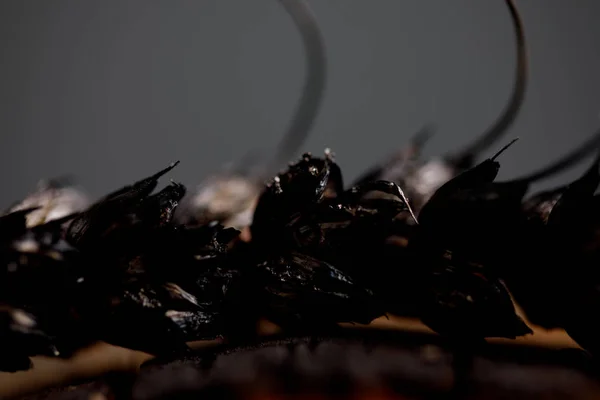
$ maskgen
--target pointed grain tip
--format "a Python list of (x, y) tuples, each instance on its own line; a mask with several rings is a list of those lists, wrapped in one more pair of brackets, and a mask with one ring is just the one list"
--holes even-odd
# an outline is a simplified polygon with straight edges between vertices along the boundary
[(491, 160), (494, 161), (503, 153), (509, 148), (516, 142), (521, 138), (517, 137), (511, 141), (497, 152), (492, 158), (491, 156)]

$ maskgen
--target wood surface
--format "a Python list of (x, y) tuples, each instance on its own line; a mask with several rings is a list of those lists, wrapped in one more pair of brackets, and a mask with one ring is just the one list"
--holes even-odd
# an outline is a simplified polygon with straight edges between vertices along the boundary
[[(44, 389), (53, 386), (64, 385), (77, 380), (89, 378), (111, 371), (136, 371), (142, 363), (152, 358), (149, 354), (130, 350), (102, 343), (98, 343), (81, 351), (69, 360), (64, 360), (42, 357), (33, 358), (34, 368), (30, 371), (14, 373), (0, 373), (0, 399), (12, 398)], [(535, 333), (514, 340), (506, 339), (488, 339), (492, 343), (500, 343), (507, 342), (520, 345), (554, 348), (580, 348), (562, 329), (547, 330), (528, 323)], [(365, 326), (344, 324), (346, 326), (359, 329), (395, 329), (436, 334), (418, 320), (391, 316), (388, 318), (382, 317)], [(265, 320), (260, 326), (261, 333), (266, 335), (276, 333), (279, 328)], [(213, 345), (217, 341), (202, 341), (190, 343), (191, 347), (198, 348)], [(520, 315), (523, 316), (522, 312), (517, 308)]]

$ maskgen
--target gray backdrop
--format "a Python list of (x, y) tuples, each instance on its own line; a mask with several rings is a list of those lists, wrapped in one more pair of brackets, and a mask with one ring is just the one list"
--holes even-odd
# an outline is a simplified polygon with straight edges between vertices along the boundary
[[(174, 160), (183, 162), (171, 176), (192, 186), (208, 173), (254, 148), (276, 144), (294, 109), (303, 82), (304, 60), (300, 38), (291, 20), (276, 0), (102, 0), (1, 0), (0, 5), (0, 125), (2, 132), (0, 143), (0, 206), (4, 206), (35, 188), (38, 179), (72, 173), (93, 197), (154, 172)], [(427, 155), (458, 148), (483, 130), (498, 116), (511, 90), (515, 56), (512, 25), (503, 0), (311, 0), (320, 22), (329, 52), (329, 80), (323, 108), (305, 149), (317, 152), (330, 145), (349, 179), (399, 146), (424, 123), (437, 122), (439, 131), (427, 148)], [(599, 0), (516, 0), (526, 24), (531, 60), (531, 81), (523, 111), (506, 140), (518, 135), (522, 141), (502, 157), (501, 177), (511, 177), (533, 169), (576, 146), (600, 126), (600, 57), (597, 22), (600, 11)], [(543, 184), (557, 184), (582, 172), (584, 165)]]

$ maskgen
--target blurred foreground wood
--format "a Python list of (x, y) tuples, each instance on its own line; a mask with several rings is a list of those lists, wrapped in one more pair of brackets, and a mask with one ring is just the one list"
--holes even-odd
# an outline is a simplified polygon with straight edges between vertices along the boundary
[[(41, 357), (34, 358), (34, 368), (30, 371), (15, 373), (0, 373), (0, 399), (8, 398), (34, 392), (48, 387), (67, 384), (75, 380), (90, 378), (111, 371), (136, 371), (143, 362), (153, 357), (143, 352), (133, 351), (103, 343), (99, 343), (89, 348), (82, 350), (71, 359), (63, 360)], [(515, 340), (505, 339), (491, 339), (487, 341), (494, 343), (510, 343), (524, 345), (554, 348), (580, 348), (563, 330), (548, 330), (529, 324), (535, 333)], [(367, 326), (345, 324), (345, 326), (361, 329), (397, 329), (414, 332), (435, 333), (417, 320), (392, 316), (388, 318), (382, 317)], [(266, 322), (260, 327), (261, 333), (268, 335), (276, 333), (279, 329), (274, 325)], [(203, 341), (190, 344), (195, 348), (199, 348), (213, 345), (216, 341)]]
[[(600, 398), (600, 383), (596, 364), (582, 352), (533, 346), (521, 346), (510, 343), (493, 343), (456, 346), (455, 342), (427, 333), (393, 329), (345, 329), (308, 336), (275, 335), (255, 343), (218, 346), (177, 358), (157, 358), (145, 363), (134, 380), (116, 381), (76, 387), (69, 394), (77, 394), (86, 399), (100, 390), (109, 398), (113, 395), (140, 400), (191, 399), (220, 398), (247, 400), (270, 399), (328, 399), (343, 400), (376, 399), (415, 400), (422, 399), (507, 400), (579, 400)], [(38, 398), (27, 400), (73, 400), (66, 397)]]

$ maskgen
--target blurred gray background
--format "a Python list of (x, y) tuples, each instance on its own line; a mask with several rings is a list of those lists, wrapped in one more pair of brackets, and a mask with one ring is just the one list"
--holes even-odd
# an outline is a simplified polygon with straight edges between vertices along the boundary
[[(34, 189), (38, 180), (71, 173), (93, 197), (150, 174), (178, 158), (182, 163), (171, 176), (192, 187), (208, 174), (252, 150), (276, 145), (294, 110), (304, 79), (304, 57), (300, 37), (290, 17), (276, 0), (49, 0), (4, 0), (0, 2), (0, 152), (0, 206), (5, 206)], [(503, 108), (511, 91), (515, 59), (513, 27), (503, 0), (311, 0), (328, 46), (329, 78), (323, 107), (305, 150), (319, 153), (327, 146), (331, 147), (349, 180), (402, 144), (426, 122), (435, 122), (439, 129), (427, 148), (427, 155), (460, 148), (492, 123)], [(600, 127), (600, 54), (598, 21), (600, 2), (596, 0), (516, 0), (526, 26), (531, 62), (531, 79), (525, 105), (511, 132), (494, 150), (514, 136), (522, 140), (502, 157), (502, 179), (530, 171), (572, 149)], [(552, 186), (575, 176), (585, 168), (585, 164), (543, 184)]]

